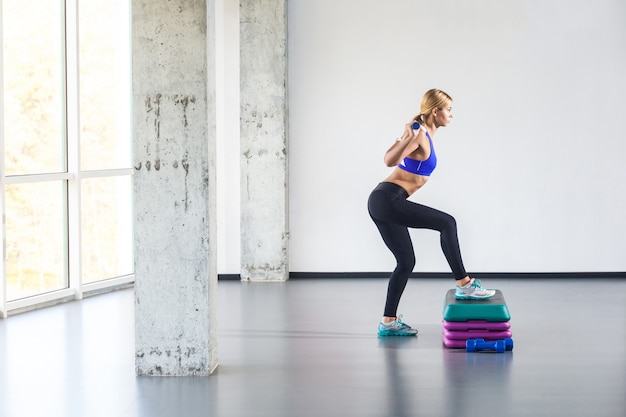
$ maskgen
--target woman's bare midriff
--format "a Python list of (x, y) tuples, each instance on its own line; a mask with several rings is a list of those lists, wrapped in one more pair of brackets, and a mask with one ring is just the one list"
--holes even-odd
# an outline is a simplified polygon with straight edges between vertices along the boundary
[(383, 180), (385, 182), (390, 182), (396, 184), (400, 186), (406, 190), (409, 196), (418, 190), (428, 181), (429, 177), (415, 174), (408, 172), (396, 167), (390, 176)]

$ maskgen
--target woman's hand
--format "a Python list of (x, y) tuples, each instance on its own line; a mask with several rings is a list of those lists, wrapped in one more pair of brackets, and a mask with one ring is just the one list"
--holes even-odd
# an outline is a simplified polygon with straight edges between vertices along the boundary
[(418, 149), (419, 143), (417, 139), (420, 131), (424, 129), (420, 126), (420, 128), (415, 130), (412, 127), (413, 121), (405, 125), (403, 134), (387, 151), (384, 158), (385, 164), (390, 167), (397, 165), (403, 158)]
[(406, 124), (404, 132), (400, 140), (401, 141), (405, 140), (406, 139), (411, 140), (416, 139), (418, 134), (421, 129), (422, 131), (422, 126), (421, 126), (417, 129), (413, 129), (413, 125), (414, 121), (410, 121), (412, 122)]

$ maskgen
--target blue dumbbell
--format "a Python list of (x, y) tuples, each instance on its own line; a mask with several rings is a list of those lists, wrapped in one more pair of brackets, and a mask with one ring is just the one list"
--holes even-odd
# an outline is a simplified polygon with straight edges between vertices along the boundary
[(466, 342), (466, 352), (474, 352), (488, 350), (496, 351), (498, 353), (502, 353), (506, 351), (512, 351), (514, 346), (512, 338), (506, 338), (502, 340), (490, 341), (486, 341), (483, 339), (480, 338), (476, 339), (468, 339)]

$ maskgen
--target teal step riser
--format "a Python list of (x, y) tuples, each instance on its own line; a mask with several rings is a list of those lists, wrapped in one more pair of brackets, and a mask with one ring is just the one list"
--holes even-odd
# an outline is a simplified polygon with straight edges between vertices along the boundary
[(508, 322), (511, 317), (502, 293), (500, 290), (496, 290), (496, 294), (492, 298), (485, 300), (457, 300), (454, 296), (455, 290), (451, 289), (446, 294), (444, 302), (443, 318), (447, 321), (454, 322), (465, 322), (471, 320), (484, 320), (490, 322)]

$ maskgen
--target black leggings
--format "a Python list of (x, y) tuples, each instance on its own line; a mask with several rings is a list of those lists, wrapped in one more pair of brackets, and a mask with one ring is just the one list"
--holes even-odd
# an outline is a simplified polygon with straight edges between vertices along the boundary
[(384, 316), (395, 317), (400, 299), (415, 265), (415, 255), (408, 228), (419, 228), (439, 231), (442, 250), (456, 280), (461, 279), (467, 276), (462, 260), (458, 240), (456, 222), (453, 217), (443, 212), (407, 200), (408, 194), (401, 186), (388, 182), (382, 182), (369, 195), (368, 206), (369, 213), (377, 227), (385, 243), (396, 258), (397, 265), (390, 277), (385, 308)]

